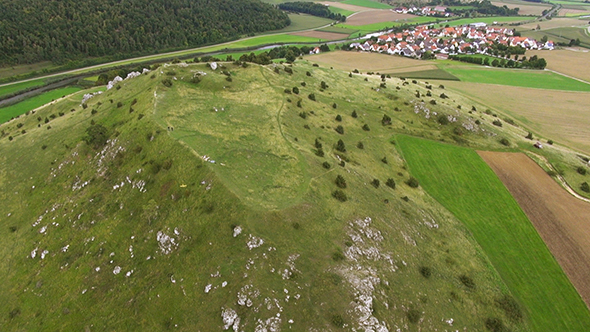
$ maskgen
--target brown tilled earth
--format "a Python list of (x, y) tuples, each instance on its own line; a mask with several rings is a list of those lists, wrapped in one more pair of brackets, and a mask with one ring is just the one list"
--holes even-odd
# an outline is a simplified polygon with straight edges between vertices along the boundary
[(569, 194), (552, 179), (544, 170), (528, 157), (521, 153), (490, 152), (480, 151), (479, 154), (494, 171), (514, 197), (526, 214), (589, 308), (590, 306), (590, 203), (583, 202)]

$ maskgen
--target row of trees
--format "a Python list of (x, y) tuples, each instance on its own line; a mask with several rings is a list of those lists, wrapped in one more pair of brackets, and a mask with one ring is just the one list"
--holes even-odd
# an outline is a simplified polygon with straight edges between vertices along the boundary
[(31, 63), (48, 60), (58, 64), (87, 57), (97, 57), (119, 55), (133, 55), (168, 49), (185, 48), (230, 40), (241, 36), (269, 30), (280, 29), (290, 24), (288, 16), (282, 11), (271, 5), (252, 0), (214, 0), (98, 0), (90, 1), (68, 0), (55, 1), (35, 0), (22, 1), (14, 0), (3, 0), (0, 15), (0, 65)]
[[(457, 15), (473, 13), (478, 13), (484, 15), (507, 16), (518, 16), (519, 8), (510, 9), (505, 5), (501, 7), (493, 5), (489, 0), (465, 2), (462, 2), (458, 0), (444, 0), (440, 1), (434, 0), (427, 4), (431, 6), (436, 6), (440, 5), (445, 6), (452, 6), (455, 8), (447, 8), (446, 12), (450, 12)], [(459, 8), (464, 7), (466, 8)]]
[(346, 16), (338, 13), (334, 13), (329, 10), (329, 7), (319, 3), (309, 2), (286, 2), (278, 5), (279, 8), (286, 11), (296, 12), (309, 14), (315, 16), (328, 18), (343, 22), (346, 20)]
[(496, 67), (511, 68), (523, 68), (540, 69), (544, 69), (547, 64), (545, 58), (538, 58), (536, 55), (527, 60), (524, 56), (520, 61), (516, 61), (511, 59), (499, 58), (492, 58), (485, 56), (473, 56), (455, 55), (451, 55), (448, 59), (464, 62)]
[[(256, 64), (266, 65), (271, 63), (273, 59), (280, 59), (285, 58), (287, 62), (294, 62), (298, 56), (308, 54), (314, 47), (304, 46), (300, 47), (294, 46), (280, 46), (282, 47), (277, 47), (267, 52), (263, 52), (258, 54), (253, 53), (247, 54), (243, 54), (238, 60), (244, 62), (258, 63)], [(321, 52), (326, 52), (330, 51), (329, 46), (324, 44), (320, 46)]]

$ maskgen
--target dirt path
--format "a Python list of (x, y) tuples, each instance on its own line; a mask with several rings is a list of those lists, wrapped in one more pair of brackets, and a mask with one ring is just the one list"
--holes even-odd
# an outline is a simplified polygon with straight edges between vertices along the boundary
[(586, 304), (590, 308), (590, 204), (574, 197), (562, 188), (538, 165), (532, 159), (521, 153), (489, 152), (479, 152), (479, 154), (494, 171), (514, 197), (528, 217)]

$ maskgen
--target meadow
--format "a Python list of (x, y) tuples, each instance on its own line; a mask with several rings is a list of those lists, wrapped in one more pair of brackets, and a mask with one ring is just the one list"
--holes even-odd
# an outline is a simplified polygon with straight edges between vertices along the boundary
[(33, 80), (24, 82), (16, 83), (11, 83), (0, 86), (0, 97), (12, 94), (16, 92), (30, 88), (44, 85), (45, 83), (44, 79), (36, 79), (38, 80)]
[(516, 69), (504, 69), (477, 67), (458, 67), (446, 66), (444, 70), (457, 77), (462, 81), (466, 82), (494, 84), (543, 89), (574, 91), (590, 91), (590, 85), (552, 72)]
[(573, 39), (580, 39), (580, 46), (586, 48), (590, 48), (590, 35), (588, 34), (587, 27), (561, 27), (557, 28), (536, 31), (532, 30), (529, 31), (525, 30), (521, 32), (523, 36), (531, 37), (536, 39), (540, 39), (546, 36), (551, 40), (555, 42), (569, 43)]
[(65, 88), (55, 89), (30, 98), (16, 104), (5, 107), (0, 109), (0, 123), (4, 123), (12, 118), (23, 114), (46, 104), (54, 100), (58, 99), (76, 92), (81, 90), (77, 87), (67, 87)]
[(342, 3), (352, 5), (363, 7), (379, 9), (389, 9), (393, 8), (390, 5), (375, 1), (367, 0), (344, 0), (346, 1), (342, 1)]
[(270, 31), (260, 34), (262, 35), (273, 34), (291, 32), (312, 29), (328, 25), (335, 21), (329, 19), (305, 14), (299, 14), (293, 13), (288, 15), (291, 21), (291, 24), (283, 29)]
[(590, 323), (590, 314), (587, 308), (520, 207), (502, 183), (476, 152), (470, 149), (404, 136), (396, 136), (396, 141), (408, 165), (409, 171), (420, 181), (420, 185), (431, 195), (460, 219), (473, 235), (518, 301), (527, 308), (522, 311), (522, 317), (528, 317), (533, 331), (557, 330), (562, 331), (583, 331)]
[(493, 25), (494, 21), (498, 23), (497, 25), (502, 25), (515, 22), (524, 22), (534, 20), (534, 18), (530, 17), (514, 16), (516, 17), (498, 17), (487, 17), (467, 18), (447, 21), (434, 25), (438, 28), (443, 27), (447, 25), (454, 26), (467, 25), (473, 23), (477, 23), (481, 22), (489, 25)]
[(333, 7), (335, 6), (330, 6), (329, 8), (331, 12), (343, 15), (348, 16), (354, 13), (355, 13), (355, 11), (343, 9), (344, 8)]

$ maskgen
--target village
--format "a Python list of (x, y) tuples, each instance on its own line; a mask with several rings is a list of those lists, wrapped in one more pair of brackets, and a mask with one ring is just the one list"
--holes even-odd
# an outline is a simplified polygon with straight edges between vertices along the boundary
[(489, 26), (485, 23), (473, 23), (465, 26), (436, 28), (432, 26), (418, 26), (413, 29), (407, 29), (400, 32), (393, 32), (381, 34), (362, 43), (350, 43), (350, 49), (391, 54), (415, 58), (423, 58), (425, 54), (432, 55), (439, 59), (446, 59), (449, 55), (468, 54), (489, 54), (493, 51), (491, 45), (498, 44), (508, 47), (521, 47), (527, 50), (554, 50), (554, 43), (550, 41), (541, 42), (527, 37), (515, 36), (513, 29)]

